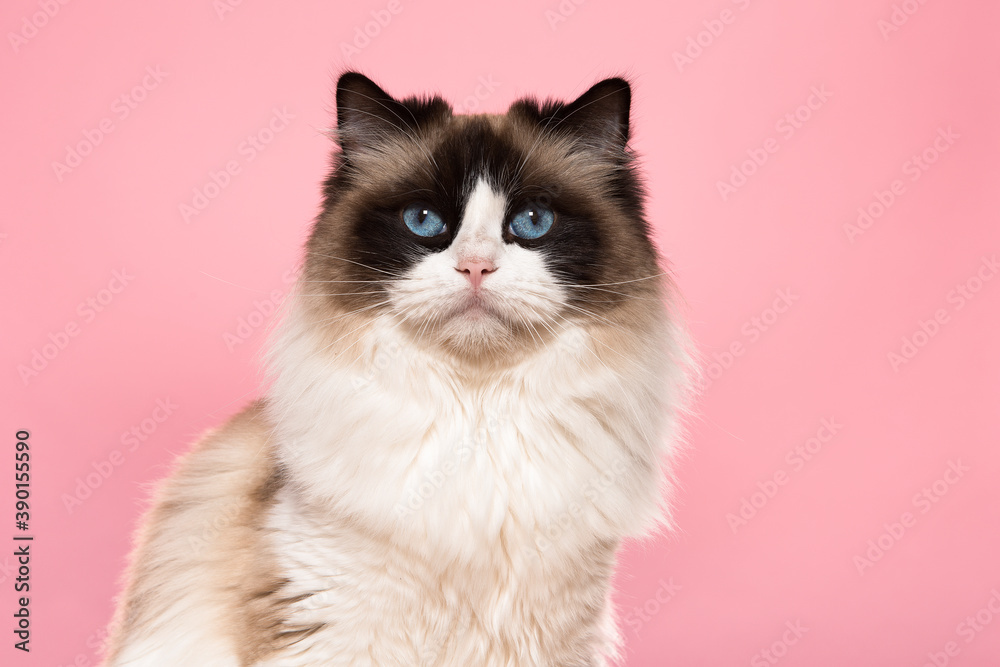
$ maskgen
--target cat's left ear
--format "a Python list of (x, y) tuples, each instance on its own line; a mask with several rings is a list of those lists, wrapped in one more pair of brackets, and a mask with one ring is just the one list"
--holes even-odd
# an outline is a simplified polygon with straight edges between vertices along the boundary
[(414, 115), (404, 104), (392, 97), (370, 79), (359, 73), (348, 71), (341, 75), (337, 83), (336, 94), (337, 116), (337, 137), (343, 151), (348, 155), (363, 148), (375, 146), (396, 133), (407, 132), (416, 122)]
[(623, 79), (615, 77), (598, 82), (574, 101), (567, 104), (555, 112), (553, 120), (563, 129), (571, 131), (590, 145), (610, 151), (617, 155), (624, 151), (629, 139), (629, 118), (631, 99), (631, 89), (629, 83)]

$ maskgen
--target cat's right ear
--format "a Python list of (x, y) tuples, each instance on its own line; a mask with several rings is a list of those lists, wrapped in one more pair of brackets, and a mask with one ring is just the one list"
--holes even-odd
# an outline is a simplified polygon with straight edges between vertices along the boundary
[(389, 95), (370, 79), (359, 73), (348, 70), (338, 78), (336, 92), (337, 120), (337, 137), (342, 150), (347, 154), (376, 145), (395, 134), (412, 130), (417, 122), (413, 113), (402, 103)]

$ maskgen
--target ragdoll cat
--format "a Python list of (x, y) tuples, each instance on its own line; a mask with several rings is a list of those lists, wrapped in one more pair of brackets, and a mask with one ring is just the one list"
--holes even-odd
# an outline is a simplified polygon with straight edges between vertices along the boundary
[(616, 552), (624, 539), (666, 524), (670, 456), (676, 447), (676, 417), (687, 388), (683, 329), (669, 308), (671, 289), (652, 243), (629, 139), (630, 86), (620, 78), (604, 79), (571, 103), (517, 100), (504, 115), (456, 115), (441, 97), (395, 99), (361, 74), (347, 72), (337, 83), (337, 142), (333, 171), (324, 185), (324, 205), (307, 243), (304, 267), (269, 349), (270, 384), (265, 396), (199, 442), (159, 491), (139, 536), (105, 663), (113, 667), (362, 665), (596, 667), (614, 662), (621, 642), (609, 596)]

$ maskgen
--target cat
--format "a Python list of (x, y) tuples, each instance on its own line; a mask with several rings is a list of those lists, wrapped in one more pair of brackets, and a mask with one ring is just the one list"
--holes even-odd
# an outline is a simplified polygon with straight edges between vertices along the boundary
[(502, 114), (459, 115), (439, 96), (395, 99), (367, 77), (352, 71), (341, 74), (336, 86), (337, 145), (301, 273), (269, 343), (265, 396), (201, 439), (159, 489), (138, 535), (108, 646), (107, 667), (182, 665), (288, 667), (309, 665), (599, 667), (618, 661), (622, 642), (610, 596), (616, 555), (623, 541), (669, 525), (672, 471), (693, 370), (684, 325), (675, 311), (676, 291), (650, 238), (642, 183), (630, 144), (631, 84), (620, 78), (603, 79), (570, 103), (519, 98)]

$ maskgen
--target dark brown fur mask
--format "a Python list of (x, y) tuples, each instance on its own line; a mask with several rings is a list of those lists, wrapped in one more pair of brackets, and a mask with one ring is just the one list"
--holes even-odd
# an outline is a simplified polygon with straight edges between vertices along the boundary
[(456, 115), (441, 97), (394, 99), (365, 76), (349, 71), (339, 78), (336, 95), (338, 151), (324, 189), (324, 207), (308, 243), (305, 290), (330, 318), (352, 312), (363, 318), (389, 317), (419, 343), (439, 347), (465, 359), (503, 356), (532, 349), (573, 325), (626, 327), (658, 300), (661, 274), (643, 211), (643, 193), (628, 146), (630, 85), (619, 77), (601, 81), (571, 103), (518, 99), (505, 114)]

